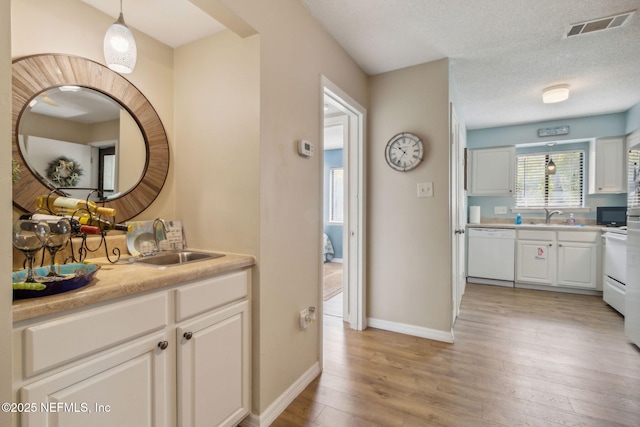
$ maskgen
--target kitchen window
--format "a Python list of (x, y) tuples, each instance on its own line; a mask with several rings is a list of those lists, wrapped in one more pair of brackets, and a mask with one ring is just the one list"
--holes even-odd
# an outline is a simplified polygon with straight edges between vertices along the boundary
[(344, 208), (343, 204), (344, 198), (344, 181), (343, 177), (344, 173), (344, 168), (332, 168), (330, 171), (330, 188), (329, 223), (332, 224), (344, 224), (343, 214)]
[[(577, 150), (575, 151), (563, 151), (544, 153), (522, 154), (516, 156), (516, 208), (545, 208), (549, 207), (576, 208), (583, 208), (584, 196), (584, 151)], [(556, 173), (550, 175), (545, 173), (545, 167), (551, 159), (556, 166)]]

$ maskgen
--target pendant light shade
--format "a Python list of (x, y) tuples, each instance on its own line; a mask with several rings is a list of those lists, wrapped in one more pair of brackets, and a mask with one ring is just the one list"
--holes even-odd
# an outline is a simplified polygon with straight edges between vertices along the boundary
[[(556, 166), (551, 157), (551, 153), (548, 154), (548, 159), (549, 159), (545, 166), (545, 174), (548, 175), (554, 175), (556, 172)], [(547, 145), (552, 152), (554, 144), (556, 143), (553, 142), (549, 142), (551, 143), (547, 143)]]
[(545, 173), (548, 175), (552, 175), (556, 173), (556, 166), (552, 159), (550, 158), (548, 163), (546, 165), (545, 169)]
[(105, 35), (104, 42), (104, 53), (106, 64), (109, 68), (119, 73), (126, 74), (131, 73), (136, 65), (137, 55), (137, 49), (134, 37), (130, 29), (125, 25), (122, 9), (122, 0), (120, 1), (120, 14), (118, 20), (110, 26)]

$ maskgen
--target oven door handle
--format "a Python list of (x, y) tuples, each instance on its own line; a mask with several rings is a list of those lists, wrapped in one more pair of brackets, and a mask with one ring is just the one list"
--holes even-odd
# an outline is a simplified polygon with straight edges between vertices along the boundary
[(605, 239), (608, 239), (621, 241), (626, 242), (627, 238), (628, 237), (624, 234), (612, 233), (606, 233), (605, 235)]

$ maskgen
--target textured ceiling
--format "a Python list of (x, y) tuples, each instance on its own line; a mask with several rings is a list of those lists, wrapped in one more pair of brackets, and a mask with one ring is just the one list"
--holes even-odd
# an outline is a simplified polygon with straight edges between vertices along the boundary
[[(640, 0), (322, 0), (300, 0), (368, 74), (373, 75), (448, 57), (459, 97), (458, 114), (465, 119), (467, 128), (472, 129), (625, 111), (640, 101), (640, 12), (635, 13), (627, 24), (621, 28), (569, 38), (564, 37), (572, 24), (639, 9)], [(221, 30), (222, 26), (187, 0), (124, 0), (123, 5), (126, 23), (173, 48)], [(546, 105), (541, 102), (542, 89), (553, 84), (570, 84), (571, 98), (563, 103)], [(82, 0), (116, 18), (119, 11), (119, 0)]]
[[(635, 13), (627, 24), (620, 28), (569, 38), (564, 37), (572, 24), (630, 11), (640, 8), (640, 0), (447, 0), (301, 0), (321, 23), (368, 74), (373, 75), (448, 57), (459, 96), (458, 113), (463, 116), (469, 129), (480, 128), (625, 111), (640, 101), (640, 13)], [(541, 102), (542, 89), (553, 84), (570, 84), (571, 98), (563, 103), (546, 105)]]

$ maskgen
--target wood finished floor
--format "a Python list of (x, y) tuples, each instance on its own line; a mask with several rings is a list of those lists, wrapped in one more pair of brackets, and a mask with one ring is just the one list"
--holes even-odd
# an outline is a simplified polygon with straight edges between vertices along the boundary
[(359, 332), (346, 329), (340, 318), (324, 316), (324, 371), (285, 410), (271, 426), (542, 426), (546, 427), (561, 426), (640, 426), (640, 350), (624, 336), (622, 317), (597, 297), (469, 284), (462, 302), (460, 315), (454, 328), (455, 345), (374, 329)]

